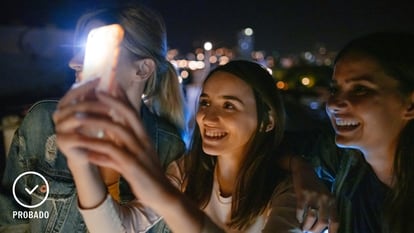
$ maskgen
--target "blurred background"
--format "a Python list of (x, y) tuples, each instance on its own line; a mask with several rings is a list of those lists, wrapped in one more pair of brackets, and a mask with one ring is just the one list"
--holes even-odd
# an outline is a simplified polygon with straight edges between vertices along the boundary
[[(288, 110), (288, 131), (304, 131), (326, 126), (324, 102), (329, 94), (328, 86), (332, 70), (332, 63), (337, 51), (350, 39), (366, 33), (382, 30), (404, 30), (414, 32), (414, 8), (409, 1), (393, 0), (386, 1), (382, 0), (309, 0), (237, 1), (199, 0), (187, 1), (137, 0), (156, 9), (164, 16), (167, 26), (169, 46), (168, 58), (177, 68), (190, 108), (194, 107), (194, 100), (205, 75), (212, 68), (233, 59), (243, 58), (255, 61), (267, 67), (277, 81), (277, 88), (282, 89)], [(74, 74), (67, 65), (72, 53), (72, 36), (77, 18), (85, 11), (102, 4), (113, 5), (124, 1), (108, 0), (15, 0), (2, 7), (0, 15), (0, 89), (1, 146), (5, 149), (0, 151), (0, 158), (4, 159), (13, 133), (30, 105), (41, 99), (59, 99), (74, 81)]]

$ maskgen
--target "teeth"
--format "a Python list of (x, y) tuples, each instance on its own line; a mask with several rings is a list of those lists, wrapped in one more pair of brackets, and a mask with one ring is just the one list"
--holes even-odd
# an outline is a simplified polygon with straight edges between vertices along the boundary
[(227, 134), (225, 132), (211, 131), (207, 131), (205, 132), (206, 136), (211, 137), (223, 137)]
[(359, 125), (359, 122), (355, 121), (348, 120), (336, 119), (336, 125), (341, 126), (355, 126)]

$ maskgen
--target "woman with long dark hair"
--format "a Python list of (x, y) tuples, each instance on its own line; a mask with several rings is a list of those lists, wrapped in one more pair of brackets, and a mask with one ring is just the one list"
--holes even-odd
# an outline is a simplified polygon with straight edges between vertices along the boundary
[[(189, 153), (182, 158), (170, 164), (165, 175), (160, 167), (158, 158), (137, 116), (131, 110), (128, 104), (102, 93), (97, 93), (98, 101), (86, 101), (81, 104), (71, 104), (77, 95), (71, 96), (62, 101), (60, 106), (54, 117), (58, 133), (57, 140), (60, 149), (65, 152), (79, 192), (79, 206), (90, 232), (115, 232), (126, 231), (131, 232), (144, 231), (162, 217), (169, 228), (176, 232), (301, 232), (295, 213), (296, 202), (287, 174), (277, 165), (281, 155), (278, 150), (284, 131), (285, 117), (283, 104), (273, 78), (268, 71), (257, 63), (247, 61), (237, 60), (218, 67), (209, 73), (202, 87), (196, 119), (197, 126), (194, 133)], [(108, 167), (119, 172), (128, 182), (137, 200), (124, 206), (119, 205), (108, 195), (94, 165)], [(88, 137), (78, 133), (77, 128), (97, 126), (114, 136), (117, 140)], [(114, 112), (123, 119), (115, 123), (108, 116), (108, 112)]]

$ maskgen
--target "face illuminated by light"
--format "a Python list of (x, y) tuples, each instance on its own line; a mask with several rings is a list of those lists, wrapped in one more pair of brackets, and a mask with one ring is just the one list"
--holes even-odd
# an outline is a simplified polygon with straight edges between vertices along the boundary
[[(131, 86), (131, 82), (132, 78), (136, 76), (137, 71), (134, 65), (134, 61), (127, 50), (122, 46), (120, 52), (118, 64), (116, 70), (116, 78), (118, 82), (125, 91)], [(80, 81), (82, 79), (83, 63), (84, 56), (85, 50), (81, 48), (86, 44), (86, 35), (93, 29), (99, 27), (107, 25), (99, 20), (91, 20), (85, 27), (83, 30), (83, 37), (79, 38), (79, 45), (81, 49), (78, 49), (72, 58), (69, 63), (69, 67), (75, 70), (76, 81)]]
[(326, 109), (336, 134), (336, 144), (342, 147), (358, 148), (363, 151), (370, 150), (375, 150), (375, 148), (384, 146), (390, 148), (394, 148), (399, 134), (407, 122), (404, 115), (408, 102), (402, 96), (398, 88), (398, 81), (387, 75), (376, 61), (368, 57), (356, 54), (350, 54), (340, 59), (335, 66), (332, 82), (332, 94), (327, 103)]
[(202, 145), (204, 152), (211, 155), (224, 156), (235, 156), (240, 159), (247, 153), (248, 143), (257, 128), (257, 122), (256, 103), (253, 91), (246, 83), (236, 76), (227, 72), (217, 71), (205, 82), (199, 101), (199, 109), (196, 116), (197, 123), (200, 130), (202, 141)]

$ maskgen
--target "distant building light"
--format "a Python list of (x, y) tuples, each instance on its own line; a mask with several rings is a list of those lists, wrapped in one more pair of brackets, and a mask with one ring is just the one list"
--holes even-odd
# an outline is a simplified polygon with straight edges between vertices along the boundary
[(196, 62), (196, 68), (199, 69), (204, 69), (205, 67), (205, 63), (203, 61), (200, 61)]
[(308, 77), (304, 77), (303, 79), (302, 77), (301, 83), (306, 86), (308, 86), (310, 83), (310, 79)]
[(313, 101), (309, 103), (309, 107), (313, 110), (315, 110), (319, 109), (320, 104), (316, 101)]
[(205, 57), (203, 53), (198, 53), (196, 57), (198, 59), (196, 60), (202, 61), (200, 60), (204, 60)]
[(218, 60), (216, 56), (212, 56), (210, 57), (209, 58), (209, 62), (212, 64), (216, 63)]
[(248, 50), (250, 46), (249, 47), (249, 43), (245, 42), (242, 42), (240, 46), (243, 50)]
[(178, 67), (180, 68), (184, 68), (188, 66), (188, 61), (183, 59), (184, 60), (179, 60), (178, 63)]
[(213, 46), (211, 42), (205, 42), (204, 44), (204, 48), (206, 51), (210, 51), (213, 47)]
[(245, 28), (244, 30), (244, 34), (247, 36), (252, 36), (253, 34), (253, 29), (251, 28)]
[(285, 89), (286, 87), (286, 86), (285, 82), (281, 81), (279, 81), (276, 83), (276, 87), (279, 89)]
[(189, 72), (187, 70), (183, 70), (182, 72), (181, 70), (180, 76), (184, 79), (188, 78), (189, 76)]
[(189, 69), (194, 70), (198, 69), (197, 68), (197, 62), (195, 61), (189, 61), (188, 65)]
[(313, 56), (311, 52), (305, 52), (304, 56), (306, 60), (310, 60), (309, 61), (313, 59)]
[(224, 65), (228, 63), (230, 59), (228, 58), (230, 57), (225, 56), (221, 56), (219, 59), (219, 65)]

